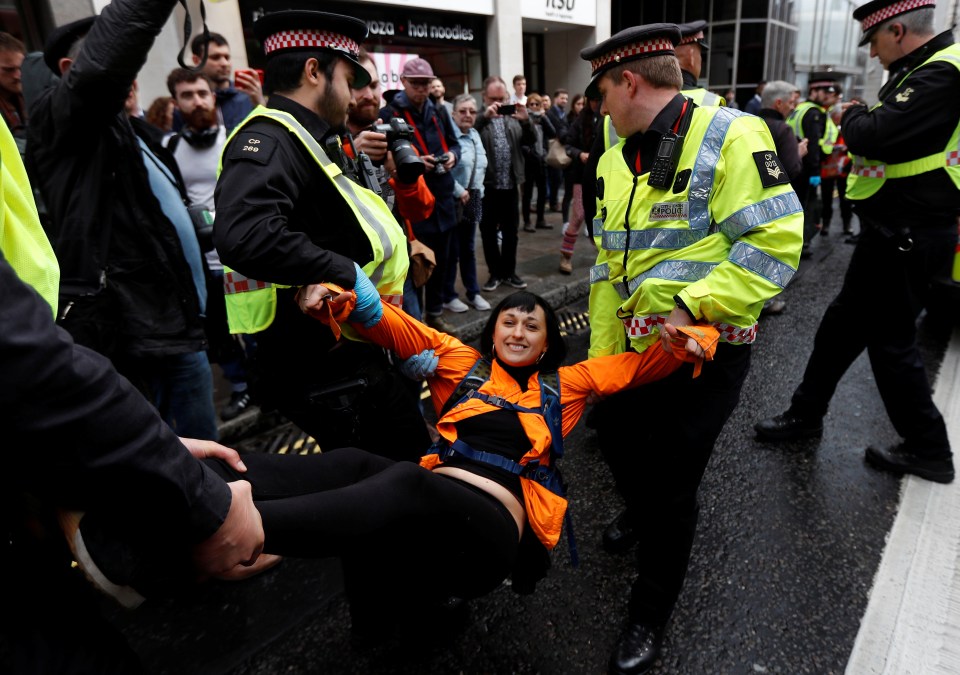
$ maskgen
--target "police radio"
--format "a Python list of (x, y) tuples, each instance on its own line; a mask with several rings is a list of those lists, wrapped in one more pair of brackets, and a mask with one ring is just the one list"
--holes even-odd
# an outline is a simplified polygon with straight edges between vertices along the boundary
[(376, 171), (370, 159), (366, 154), (358, 152), (353, 144), (351, 134), (345, 134), (344, 138), (351, 152), (347, 153), (344, 149), (343, 142), (339, 136), (335, 134), (326, 139), (324, 149), (327, 155), (341, 170), (345, 176), (354, 182), (380, 196), (382, 192)]
[(689, 99), (685, 99), (684, 105), (679, 118), (673, 128), (664, 135), (659, 143), (654, 162), (649, 173), (647, 184), (658, 189), (667, 189), (672, 186), (675, 174), (683, 149), (683, 140), (689, 127), (694, 105)]

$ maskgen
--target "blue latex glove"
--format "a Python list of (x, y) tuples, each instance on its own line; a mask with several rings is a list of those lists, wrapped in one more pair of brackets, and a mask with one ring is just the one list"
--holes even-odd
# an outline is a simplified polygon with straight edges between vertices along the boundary
[(810, 185), (815, 187), (821, 185), (821, 176), (817, 175), (810, 177), (809, 182)]
[(348, 317), (350, 321), (361, 323), (366, 328), (370, 328), (379, 322), (383, 314), (382, 306), (379, 294), (369, 279), (359, 266), (355, 262), (356, 280), (353, 289), (356, 295), (356, 304), (354, 309)]
[(438, 363), (438, 358), (435, 354), (435, 349), (426, 349), (421, 352), (406, 359), (400, 365), (400, 372), (406, 377), (415, 381), (422, 381), (435, 374)]

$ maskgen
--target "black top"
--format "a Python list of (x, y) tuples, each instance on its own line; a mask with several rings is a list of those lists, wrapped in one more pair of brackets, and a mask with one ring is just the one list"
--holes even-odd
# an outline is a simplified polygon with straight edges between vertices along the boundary
[[(900, 163), (942, 152), (960, 121), (960, 70), (949, 62), (934, 62), (917, 69), (901, 84), (904, 77), (933, 54), (953, 44), (952, 34), (948, 31), (933, 38), (926, 44), (890, 65), (890, 79), (879, 93), (880, 107), (872, 111), (863, 105), (850, 106), (842, 120), (843, 136), (851, 153), (887, 163)], [(884, 221), (894, 216), (904, 225), (919, 228), (956, 226), (955, 218), (960, 210), (960, 192), (943, 168), (912, 177), (888, 180), (877, 194), (866, 200), (854, 202), (859, 217)]]
[(758, 110), (758, 116), (764, 120), (769, 128), (774, 141), (777, 154), (792, 183), (802, 175), (802, 164), (798, 149), (798, 140), (792, 129), (786, 123), (782, 114), (772, 109), (765, 109)]

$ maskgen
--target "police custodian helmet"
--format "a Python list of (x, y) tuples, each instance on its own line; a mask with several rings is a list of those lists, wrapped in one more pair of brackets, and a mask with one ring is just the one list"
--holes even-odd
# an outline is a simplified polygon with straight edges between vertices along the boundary
[(359, 63), (359, 47), (367, 35), (366, 23), (356, 18), (325, 12), (305, 10), (283, 10), (262, 15), (254, 24), (253, 31), (260, 41), (266, 57), (296, 50), (331, 51), (337, 54), (352, 66), (354, 74), (353, 88), (365, 87), (370, 81), (369, 72)]

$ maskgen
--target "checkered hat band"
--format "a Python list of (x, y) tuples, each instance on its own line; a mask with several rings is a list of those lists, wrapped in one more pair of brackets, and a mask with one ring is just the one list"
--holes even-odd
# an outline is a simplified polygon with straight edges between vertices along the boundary
[(888, 19), (908, 11), (924, 7), (931, 7), (935, 6), (935, 0), (901, 0), (885, 7), (864, 18), (861, 23), (864, 32)]
[(594, 72), (600, 68), (612, 62), (618, 62), (624, 59), (638, 55), (662, 53), (673, 53), (674, 49), (672, 41), (665, 38), (658, 38), (652, 40), (635, 43), (621, 47), (614, 51), (609, 52), (598, 58), (591, 61), (591, 65)]
[(682, 38), (678, 44), (681, 45), (693, 43), (698, 41), (704, 39), (705, 35), (703, 31), (699, 31), (698, 33)]
[(359, 53), (359, 46), (357, 42), (343, 35), (327, 31), (306, 29), (308, 30), (297, 30), (281, 31), (273, 34), (266, 38), (263, 46), (264, 52), (268, 55), (273, 52), (286, 49), (301, 48), (316, 48), (331, 49), (348, 53), (355, 56)]

